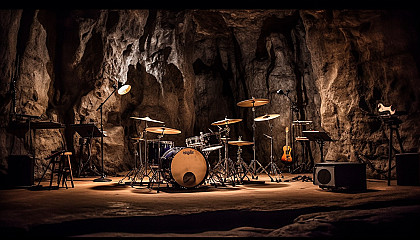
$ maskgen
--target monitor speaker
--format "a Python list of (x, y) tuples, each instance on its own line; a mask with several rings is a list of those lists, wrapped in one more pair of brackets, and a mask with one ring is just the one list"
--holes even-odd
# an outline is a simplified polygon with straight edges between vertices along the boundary
[(34, 159), (27, 155), (9, 155), (8, 160), (8, 185), (13, 186), (32, 186), (34, 183)]
[(415, 186), (419, 186), (420, 184), (420, 162), (419, 153), (403, 153), (399, 154), (396, 154), (396, 167), (397, 181), (397, 185)]
[(366, 163), (340, 162), (326, 162), (324, 163), (319, 163), (315, 164), (314, 170), (314, 174), (313, 183), (321, 188), (339, 189), (358, 190), (366, 190)]

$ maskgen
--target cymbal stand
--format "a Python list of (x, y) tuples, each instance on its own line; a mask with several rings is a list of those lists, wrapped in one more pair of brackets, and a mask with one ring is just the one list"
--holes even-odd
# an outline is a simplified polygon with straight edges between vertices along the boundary
[[(147, 122), (146, 120), (145, 123), (145, 127), (142, 132), (141, 137), (144, 136), (144, 143), (145, 141), (144, 150), (144, 161), (140, 163), (140, 166), (142, 167), (139, 167), (134, 175), (134, 177), (131, 184), (132, 188), (135, 183), (136, 183), (136, 179), (139, 173), (140, 173), (140, 184), (138, 185), (142, 185), (144, 177), (147, 175), (150, 181), (150, 177), (149, 174), (151, 173), (151, 169), (149, 173), (147, 172), (149, 167), (148, 165), (147, 148), (147, 133), (146, 128), (148, 127)], [(141, 144), (139, 142), (139, 150), (140, 148)], [(140, 156), (140, 160), (141, 162), (141, 158)], [(140, 153), (141, 155), (141, 150)]]
[(249, 172), (252, 176), (252, 179), (258, 179), (257, 172), (258, 172), (257, 165), (258, 164), (267, 175), (271, 177), (258, 160), (256, 160), (256, 146), (255, 131), (256, 127), (255, 118), (255, 104), (254, 102), (252, 107), (253, 117), (253, 126), (252, 124), (253, 132), (253, 140), (254, 144), (253, 145), (253, 158), (251, 161), (249, 165), (249, 171), (246, 172), (245, 175)]
[[(225, 186), (222, 179), (219, 175), (217, 171), (216, 170), (219, 165), (222, 164), (222, 156), (221, 152), (222, 148), (219, 148), (218, 151), (218, 159), (219, 159), (217, 163), (216, 163), (214, 167), (213, 168), (209, 162), (208, 164), (209, 170), (208, 179), (207, 177), (207, 181), (209, 184), (213, 184), (210, 182), (212, 181), (214, 186), (217, 187), (215, 177), (219, 180), (217, 181), (223, 183), (220, 185)], [(206, 154), (206, 158), (208, 159), (208, 154)], [(209, 152), (211, 151), (206, 151)]]
[[(148, 188), (152, 188), (154, 183), (156, 183), (158, 184), (157, 189), (157, 193), (159, 193), (160, 189), (160, 184), (163, 183), (162, 165), (161, 150), (160, 144), (161, 140), (160, 139), (164, 136), (164, 132), (163, 132), (159, 135), (158, 136), (158, 166), (156, 170), (153, 170), (151, 167), (151, 172), (153, 172), (152, 176), (149, 179), (149, 181)], [(167, 187), (169, 187), (168, 183), (167, 182)]]
[[(237, 161), (236, 163), (237, 167), (237, 171), (238, 175), (241, 173), (244, 175), (240, 176), (239, 177), (240, 181), (241, 179), (241, 183), (245, 177), (249, 180), (248, 181), (250, 180), (248, 176), (246, 174), (249, 170), (249, 169), (248, 165), (244, 162), (241, 156), (242, 150), (241, 146), (239, 145), (238, 144), (237, 157)], [(239, 142), (241, 139), (241, 135), (239, 138)], [(244, 170), (245, 168), (245, 172)]]
[[(276, 176), (275, 181), (277, 182), (281, 182), (279, 175), (281, 175), (281, 177), (284, 177), (281, 171), (274, 161), (273, 152), (273, 138), (272, 129), (273, 127), (269, 119), (269, 124), (271, 136), (264, 134), (266, 137), (270, 138), (270, 143), (271, 143), (270, 147), (271, 151), (270, 156), (270, 163), (263, 169), (265, 170), (272, 174), (273, 174)], [(270, 178), (273, 183), (274, 181), (274, 179), (269, 175)]]
[[(128, 172), (120, 181), (119, 179), (119, 183), (122, 184), (124, 179), (127, 178), (128, 178), (128, 180), (132, 179), (132, 183), (134, 181), (139, 170), (143, 168), (142, 155), (141, 146), (141, 142), (139, 138), (136, 142), (138, 147), (138, 151), (135, 150), (135, 163), (133, 169)], [(139, 156), (139, 168), (137, 168), (137, 156)], [(141, 135), (140, 139), (142, 137)]]
[(223, 184), (227, 182), (229, 178), (230, 179), (233, 186), (234, 186), (237, 181), (237, 175), (235, 167), (235, 165), (232, 160), (228, 157), (228, 143), (229, 133), (230, 129), (226, 123), (225, 129), (226, 133), (226, 140), (224, 143), (225, 152), (225, 156), (223, 160), (216, 165), (216, 168), (221, 162), (222, 166), (222, 172), (223, 177), (221, 178)]

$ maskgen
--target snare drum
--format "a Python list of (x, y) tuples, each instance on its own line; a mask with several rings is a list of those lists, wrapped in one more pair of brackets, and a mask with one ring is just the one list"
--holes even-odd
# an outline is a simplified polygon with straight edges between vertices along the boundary
[(180, 186), (187, 188), (192, 188), (197, 186), (203, 183), (206, 178), (208, 174), (208, 164), (207, 159), (203, 156), (201, 152), (193, 148), (178, 147), (174, 147), (163, 154), (162, 159), (162, 166), (163, 176), (167, 181)]
[[(159, 141), (159, 139), (155, 139), (151, 140), (147, 140), (147, 144), (148, 150), (147, 148), (148, 154), (148, 163), (153, 164), (159, 164), (159, 160), (161, 156), (162, 157), (165, 152), (172, 148), (174, 144), (173, 141)], [(160, 155), (159, 152), (159, 144), (160, 146)]]
[(223, 147), (221, 139), (220, 133), (216, 132), (212, 133), (209, 133), (203, 134), (199, 137), (201, 137), (201, 141), (203, 145), (202, 151), (211, 151), (219, 149)]
[(200, 136), (195, 136), (193, 137), (187, 138), (186, 141), (186, 146), (188, 147), (195, 148), (199, 147), (198, 148), (202, 146), (202, 144)]

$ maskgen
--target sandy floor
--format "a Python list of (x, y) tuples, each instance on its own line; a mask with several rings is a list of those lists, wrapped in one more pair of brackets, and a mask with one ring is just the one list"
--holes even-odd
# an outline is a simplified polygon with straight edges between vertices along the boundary
[[(336, 192), (320, 188), (311, 182), (295, 179), (300, 176), (285, 173), (281, 182), (271, 182), (267, 175), (261, 174), (258, 181), (238, 185), (216, 186), (204, 184), (194, 189), (177, 190), (163, 186), (158, 193), (156, 188), (150, 189), (145, 186), (133, 186), (117, 183), (123, 177), (110, 177), (111, 182), (94, 182), (92, 178), (75, 178), (75, 188), (68, 188), (32, 190), (25, 188), (0, 190), (0, 231), (10, 236), (73, 236), (96, 237), (106, 236), (111, 237), (158, 237), (162, 236), (217, 237), (233, 236), (238, 237), (314, 237), (337, 236), (409, 236), (420, 232), (420, 186), (397, 186), (394, 180), (389, 187), (386, 180), (367, 180), (367, 191), (359, 192)], [(42, 186), (48, 186), (48, 182), (42, 182)]]

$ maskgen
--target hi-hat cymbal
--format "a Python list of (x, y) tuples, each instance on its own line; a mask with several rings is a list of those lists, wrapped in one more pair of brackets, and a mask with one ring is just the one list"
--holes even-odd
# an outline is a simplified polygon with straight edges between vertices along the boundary
[(133, 137), (130, 139), (134, 140), (138, 140), (143, 141), (146, 139), (139, 137)]
[(229, 141), (228, 144), (239, 146), (250, 145), (255, 144), (252, 142), (240, 140), (236, 140), (238, 141)]
[(212, 123), (211, 125), (225, 125), (235, 123), (242, 121), (242, 119), (226, 119), (218, 121)]
[(252, 107), (261, 106), (266, 104), (270, 101), (268, 99), (264, 99), (260, 98), (261, 99), (257, 99), (253, 97), (251, 99), (245, 100), (242, 101), (237, 103), (237, 106), (242, 107)]
[(147, 116), (148, 117), (141, 117), (143, 118), (137, 117), (129, 117), (131, 118), (139, 120), (142, 120), (152, 122), (160, 123), (164, 123), (164, 122), (157, 120), (152, 119)]
[(270, 120), (276, 118), (280, 116), (280, 114), (265, 114), (265, 115), (258, 117), (253, 120), (258, 121), (263, 121)]
[(181, 131), (176, 129), (165, 127), (150, 127), (146, 128), (146, 131), (149, 132), (161, 134), (177, 134), (181, 133)]

